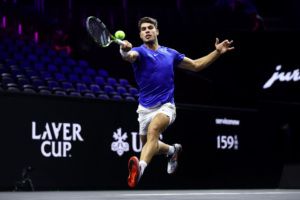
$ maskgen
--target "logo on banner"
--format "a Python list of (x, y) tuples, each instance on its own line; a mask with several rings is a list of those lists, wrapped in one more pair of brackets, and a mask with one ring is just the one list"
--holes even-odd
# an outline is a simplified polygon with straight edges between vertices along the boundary
[(137, 132), (131, 132), (130, 134), (131, 138), (128, 138), (127, 132), (122, 132), (122, 128), (118, 128), (117, 130), (113, 132), (113, 137), (115, 141), (111, 143), (111, 149), (112, 151), (117, 153), (121, 157), (124, 153), (129, 151), (130, 149), (130, 143), (126, 141), (129, 139), (131, 139), (131, 150), (138, 153), (139, 152), (141, 152), (142, 148), (142, 144), (140, 140), (139, 136)]
[(276, 68), (276, 72), (274, 72), (270, 79), (263, 85), (263, 89), (265, 89), (270, 88), (276, 81), (285, 82), (283, 81), (288, 82), (292, 81), (296, 82), (300, 80), (299, 68), (292, 71), (284, 72), (280, 72), (282, 66), (281, 65), (277, 65)]
[[(72, 148), (72, 143), (78, 141), (82, 142), (84, 141), (81, 135), (81, 125), (77, 123), (63, 123), (47, 122), (38, 126), (35, 121), (32, 121), (32, 140), (36, 140), (41, 141), (41, 145), (40, 149), (43, 156), (46, 157), (71, 157), (70, 152)], [(42, 129), (38, 130), (37, 126)]]
[(122, 156), (124, 153), (125, 152), (129, 151), (129, 144), (130, 143), (126, 142), (127, 137), (127, 133), (126, 132), (122, 134), (122, 129), (120, 128), (118, 128), (116, 132), (113, 133), (113, 137), (116, 141), (111, 143), (111, 150), (116, 152), (119, 156)]

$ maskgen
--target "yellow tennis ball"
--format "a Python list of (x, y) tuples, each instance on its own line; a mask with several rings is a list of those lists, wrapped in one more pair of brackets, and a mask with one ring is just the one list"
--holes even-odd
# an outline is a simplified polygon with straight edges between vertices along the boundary
[(115, 37), (121, 40), (123, 40), (125, 37), (125, 32), (121, 30), (119, 30), (115, 32)]

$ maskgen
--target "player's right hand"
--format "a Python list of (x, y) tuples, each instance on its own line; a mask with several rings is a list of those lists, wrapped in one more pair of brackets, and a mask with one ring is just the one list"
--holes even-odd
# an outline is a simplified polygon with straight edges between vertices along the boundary
[(125, 44), (120, 46), (121, 49), (126, 52), (130, 51), (132, 48), (132, 44), (128, 41), (127, 40), (123, 40), (123, 41)]

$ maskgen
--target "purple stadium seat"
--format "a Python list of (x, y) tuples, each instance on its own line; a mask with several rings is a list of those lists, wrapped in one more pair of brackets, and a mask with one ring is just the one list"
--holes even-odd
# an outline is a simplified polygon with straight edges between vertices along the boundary
[(41, 89), (40, 91), (39, 89), (39, 94), (46, 95), (51, 95), (52, 94), (50, 90), (46, 89)]
[(99, 93), (98, 98), (104, 100), (108, 100), (111, 98), (106, 94), (100, 94)]
[(115, 78), (111, 77), (108, 77), (107, 79), (107, 83), (112, 86), (114, 86), (114, 87), (118, 85), (118, 84)]
[(86, 94), (85, 92), (83, 96), (89, 98), (96, 98), (96, 95), (90, 92), (87, 92)]
[(98, 84), (100, 86), (104, 86), (106, 83), (104, 78), (100, 76), (96, 76), (95, 79), (96, 84)]
[(77, 91), (82, 93), (89, 92), (90, 92), (90, 91), (85, 83), (76, 83), (76, 89)]
[(126, 79), (121, 78), (120, 80), (119, 78), (119, 84), (122, 86), (126, 87), (130, 86), (129, 81)]
[(84, 69), (88, 68), (89, 65), (87, 61), (85, 60), (78, 60), (78, 65), (82, 68), (86, 68)]
[(99, 85), (95, 84), (91, 84), (90, 86), (90, 90), (94, 93), (97, 94), (104, 93), (104, 91), (102, 91)]
[(97, 75), (96, 70), (92, 68), (87, 68), (86, 70), (86, 74), (92, 77)]
[(62, 73), (58, 73), (60, 72), (56, 73), (55, 74), (55, 78), (56, 80), (62, 82), (60, 81), (65, 81), (66, 79), (65, 75)]
[(125, 101), (135, 102), (136, 100), (134, 97), (130, 96), (126, 96), (125, 99)]
[(129, 89), (129, 93), (135, 96), (138, 95), (138, 89), (134, 87), (130, 87)]
[(120, 96), (122, 95), (114, 94), (116, 95), (113, 95), (111, 99), (115, 101), (121, 101), (124, 99)]
[(63, 89), (68, 92), (72, 92), (75, 91), (75, 88), (74, 88), (72, 83), (70, 82), (65, 81), (61, 83)]
[(47, 69), (48, 69), (49, 72), (54, 72), (58, 71), (58, 69), (56, 65), (54, 64), (49, 64)]
[(77, 74), (72, 74), (74, 73), (70, 74), (69, 75), (69, 81), (73, 83), (75, 83), (79, 82), (79, 78)]
[(105, 85), (104, 88), (105, 93), (109, 95), (113, 95), (117, 94), (117, 93), (114, 88), (113, 86), (109, 85)]
[(93, 82), (90, 76), (88, 75), (82, 75), (82, 78), (81, 79), (83, 83), (90, 84)]
[(104, 69), (99, 69), (98, 72), (99, 75), (105, 78), (107, 78), (109, 76), (108, 72)]
[(70, 66), (66, 65), (62, 65), (60, 71), (65, 74), (68, 74), (72, 72), (72, 70)]
[(75, 67), (73, 72), (75, 72), (75, 73), (80, 75), (84, 74), (84, 71), (82, 67), (78, 66)]
[(81, 93), (76, 91), (73, 91), (69, 93), (70, 96), (79, 97), (81, 97)]

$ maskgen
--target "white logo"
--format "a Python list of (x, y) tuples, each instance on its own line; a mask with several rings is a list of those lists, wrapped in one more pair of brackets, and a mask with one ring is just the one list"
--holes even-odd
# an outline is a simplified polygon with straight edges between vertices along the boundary
[(116, 132), (113, 133), (113, 137), (116, 141), (111, 144), (111, 150), (117, 152), (118, 155), (121, 156), (124, 154), (122, 153), (129, 151), (129, 144), (126, 142), (125, 141), (127, 138), (127, 133), (122, 134), (122, 129), (120, 128), (118, 128)]
[(290, 71), (285, 73), (286, 72), (279, 72), (282, 66), (281, 65), (277, 65), (276, 68), (276, 72), (274, 72), (271, 78), (263, 85), (263, 89), (266, 89), (272, 86), (274, 82), (278, 80), (282, 82), (284, 81), (289, 82), (289, 81), (293, 81), (295, 82), (300, 80), (299, 69), (295, 69), (294, 71)]
[[(126, 152), (130, 151), (131, 150), (137, 153), (141, 152), (142, 148), (142, 143), (139, 136), (138, 132), (131, 132), (129, 136), (132, 138), (128, 137), (127, 132), (122, 133), (122, 128), (118, 128), (117, 131), (113, 132), (113, 137), (115, 141), (111, 143), (111, 150), (115, 152), (120, 156), (121, 156)], [(130, 139), (131, 141), (131, 147), (130, 144)], [(126, 141), (129, 139), (129, 142)]]
[[(111, 150), (115, 152), (120, 156), (122, 156), (124, 153), (129, 151), (130, 149), (130, 143), (126, 141), (129, 139), (131, 139), (131, 150), (137, 153), (140, 153), (142, 150), (142, 143), (139, 136), (138, 132), (131, 132), (131, 138), (128, 138), (127, 132), (122, 133), (122, 128), (118, 128), (117, 131), (113, 132), (113, 137), (115, 141), (111, 143)], [(163, 138), (162, 134), (160, 134), (160, 140), (164, 139)]]
[(84, 141), (80, 133), (81, 133), (81, 125), (76, 123), (57, 123), (53, 122), (49, 123), (45, 123), (41, 132), (37, 132), (37, 125), (35, 121), (32, 121), (32, 139), (34, 140), (38, 140), (43, 141), (41, 145), (41, 152), (44, 157), (71, 157), (70, 151), (72, 147), (72, 145), (71, 140), (72, 142), (76, 141), (80, 141), (82, 142)]
[(215, 122), (216, 124), (220, 124), (221, 126), (221, 124), (228, 125), (239, 126), (240, 124), (240, 120), (231, 119), (223, 118), (225, 119), (217, 118), (216, 117)]

